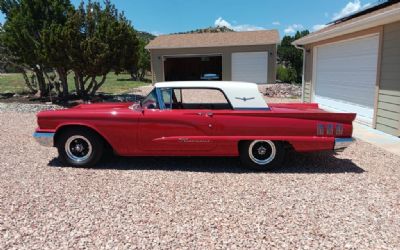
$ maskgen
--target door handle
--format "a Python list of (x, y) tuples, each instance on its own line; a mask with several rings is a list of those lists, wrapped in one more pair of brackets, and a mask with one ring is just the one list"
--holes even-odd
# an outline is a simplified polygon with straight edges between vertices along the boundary
[(210, 112), (206, 114), (206, 116), (211, 117), (213, 117), (214, 114)]

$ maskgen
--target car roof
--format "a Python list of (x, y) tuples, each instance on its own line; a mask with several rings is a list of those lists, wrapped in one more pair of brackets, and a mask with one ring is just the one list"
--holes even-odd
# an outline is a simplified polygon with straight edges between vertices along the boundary
[(254, 83), (245, 82), (229, 81), (178, 81), (174, 82), (160, 82), (155, 84), (155, 88), (210, 88), (221, 89), (225, 94), (229, 100), (232, 105), (234, 109), (268, 109), (268, 107), (260, 92), (259, 93), (258, 85)]

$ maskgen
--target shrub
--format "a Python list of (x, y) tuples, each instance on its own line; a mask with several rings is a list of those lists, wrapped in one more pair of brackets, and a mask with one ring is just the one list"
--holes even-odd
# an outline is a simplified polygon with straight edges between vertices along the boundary
[(296, 70), (291, 67), (285, 67), (281, 65), (278, 65), (277, 72), (277, 79), (285, 83), (296, 83), (297, 76), (296, 71)]

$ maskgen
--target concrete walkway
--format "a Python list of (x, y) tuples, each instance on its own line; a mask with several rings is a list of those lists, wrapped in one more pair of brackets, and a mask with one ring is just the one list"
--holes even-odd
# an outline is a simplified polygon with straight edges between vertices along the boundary
[(364, 141), (374, 145), (385, 150), (397, 155), (400, 156), (400, 138), (390, 135), (361, 124), (354, 122), (353, 125), (353, 136), (356, 138)]

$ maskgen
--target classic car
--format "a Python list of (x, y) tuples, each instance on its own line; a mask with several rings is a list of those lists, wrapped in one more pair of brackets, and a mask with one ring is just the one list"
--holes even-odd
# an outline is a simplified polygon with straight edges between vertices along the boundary
[(241, 82), (207, 81), (195, 82), (168, 82), (156, 83), (153, 90), (141, 102), (129, 103), (106, 103), (82, 104), (70, 109), (40, 112), (37, 116), (38, 126), (34, 136), (41, 145), (57, 147), (60, 159), (64, 164), (76, 166), (91, 166), (97, 163), (106, 151), (112, 151), (119, 156), (239, 156), (244, 165), (259, 170), (267, 170), (280, 165), (288, 149), (303, 152), (326, 150), (342, 150), (352, 143), (352, 123), (356, 115), (352, 113), (333, 113), (322, 110), (316, 103), (266, 103), (256, 84)]

